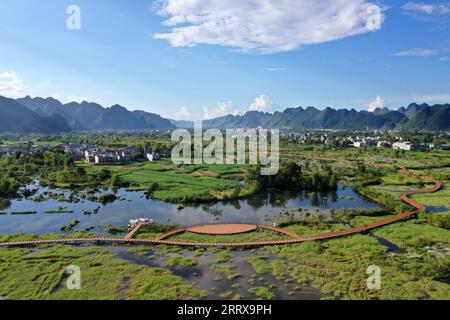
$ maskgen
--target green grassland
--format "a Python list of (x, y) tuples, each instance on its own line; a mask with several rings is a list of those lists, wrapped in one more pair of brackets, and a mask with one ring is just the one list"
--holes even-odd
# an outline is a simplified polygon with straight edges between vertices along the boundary
[(436, 193), (430, 194), (418, 194), (413, 196), (412, 198), (419, 202), (424, 204), (428, 206), (440, 206), (445, 207), (450, 210), (450, 189), (448, 189), (448, 185), (444, 184), (443, 189), (440, 191)]
[[(450, 286), (447, 281), (450, 270), (450, 189), (450, 152), (397, 152), (393, 150), (377, 148), (334, 150), (320, 146), (306, 147), (284, 143), (281, 152), (281, 160), (293, 160), (317, 169), (325, 162), (332, 166), (349, 185), (357, 184), (361, 174), (356, 171), (356, 163), (364, 163), (370, 173), (364, 173), (377, 183), (357, 187), (358, 191), (383, 205), (387, 212), (374, 216), (359, 214), (342, 216), (354, 226), (362, 225), (389, 217), (388, 213), (395, 213), (411, 208), (399, 199), (400, 194), (407, 190), (423, 188), (432, 185), (421, 181), (424, 176), (444, 181), (444, 189), (433, 194), (414, 195), (414, 199), (428, 206), (445, 207), (449, 211), (420, 213), (417, 218), (399, 222), (373, 230), (374, 234), (391, 242), (401, 248), (403, 252), (392, 252), (374, 238), (362, 233), (330, 240), (259, 248), (249, 251), (248, 261), (258, 275), (269, 273), (278, 279), (313, 285), (325, 294), (344, 299), (450, 299)], [(0, 298), (23, 299), (199, 299), (206, 294), (165, 269), (138, 265), (120, 258), (104, 249), (86, 246), (40, 246), (38, 250), (19, 248), (0, 248)], [(250, 194), (255, 189), (241, 184), (248, 167), (232, 165), (175, 165), (168, 161), (160, 161), (120, 165), (96, 166), (79, 162), (77, 166), (85, 168), (89, 174), (105, 168), (111, 170), (112, 174), (130, 183), (130, 190), (148, 190), (152, 185), (158, 184), (151, 194), (152, 198), (175, 202), (208, 201), (239, 197)], [(239, 235), (215, 236), (186, 233), (173, 236), (170, 240), (193, 242), (241, 242), (289, 239), (284, 235), (264, 230)], [(344, 224), (335, 222), (309, 221), (290, 223), (284, 221), (286, 228), (303, 236), (310, 236), (347, 228)], [(217, 253), (216, 262), (211, 268), (233, 279), (240, 276), (230, 258), (229, 249), (210, 249)], [(68, 290), (64, 287), (66, 267), (72, 264), (80, 266), (82, 271), (82, 290)], [(157, 246), (166, 249), (168, 266), (194, 266), (197, 260), (172, 254), (188, 250), (180, 247)], [(381, 267), (381, 288), (377, 290), (367, 289), (367, 267), (374, 265)], [(62, 237), (56, 234), (41, 235), (0, 235), (0, 242), (34, 239), (54, 239)], [(273, 294), (267, 287), (254, 287), (251, 292), (256, 298), (273, 299)], [(126, 145), (123, 139), (116, 141), (102, 135), (99, 141), (106, 146)], [(147, 229), (136, 238), (153, 238), (166, 230)], [(412, 168), (407, 176), (399, 170), (404, 167)], [(76, 233), (67, 237), (89, 236), (88, 233)], [(134, 247), (135, 252), (146, 251), (147, 247)]]
[(177, 266), (181, 266), (186, 267), (193, 266), (197, 265), (197, 261), (193, 258), (187, 258), (180, 256), (168, 256), (167, 258), (167, 262), (168, 266), (173, 267)]
[[(250, 251), (247, 259), (258, 275), (269, 273), (282, 281), (294, 281), (299, 285), (310, 284), (318, 288), (325, 294), (345, 299), (450, 299), (450, 285), (439, 280), (448, 276), (450, 269), (450, 256), (444, 253), (450, 242), (450, 234), (447, 230), (430, 225), (424, 220), (419, 219), (397, 223), (374, 230), (375, 234), (392, 242), (406, 251), (399, 253), (389, 253), (388, 248), (380, 244), (377, 240), (366, 235), (355, 235), (331, 240), (261, 248)], [(101, 248), (62, 246), (40, 246), (38, 251), (20, 248), (0, 248), (0, 295), (9, 298), (32, 299), (174, 299), (203, 297), (206, 293), (197, 290), (194, 285), (185, 283), (165, 269), (137, 265), (123, 260)], [(185, 241), (234, 242), (281, 239), (272, 232), (261, 231), (241, 235), (211, 236), (186, 233), (170, 238)], [(310, 235), (345, 228), (343, 224), (319, 222), (290, 225), (288, 229), (304, 235)], [(240, 275), (230, 260), (230, 250), (210, 249), (216, 253), (217, 260), (211, 269), (232, 279)], [(82, 268), (82, 290), (68, 290), (63, 287), (66, 276), (63, 269), (72, 263)], [(196, 265), (196, 259), (179, 256), (185, 249), (178, 247), (157, 246), (167, 250), (167, 265), (188, 267)], [(380, 290), (369, 290), (366, 285), (367, 269), (371, 264), (381, 267), (382, 284)], [(0, 237), (0, 241), (7, 241), (43, 238), (59, 238), (54, 233), (45, 236), (9, 235)], [(364, 224), (388, 216), (355, 216), (349, 221), (355, 225)], [(268, 287), (259, 287), (251, 294), (264, 299), (274, 298)], [(129, 250), (148, 253), (148, 248), (139, 246)]]
[(199, 242), (224, 243), (235, 243), (257, 241), (284, 240), (291, 239), (287, 236), (268, 230), (260, 229), (255, 231), (242, 234), (232, 235), (210, 235), (198, 234), (187, 232), (181, 234), (175, 235), (169, 238), (172, 241)]
[[(316, 167), (325, 162), (331, 165), (341, 176), (349, 181), (355, 180), (357, 165), (362, 163), (373, 172), (372, 177), (373, 181), (380, 180), (374, 185), (357, 187), (357, 191), (363, 194), (387, 207), (396, 211), (401, 211), (407, 208), (398, 197), (400, 193), (406, 190), (423, 187), (423, 183), (421, 177), (425, 176), (442, 180), (447, 186), (450, 181), (450, 151), (423, 152), (419, 151), (412, 151), (406, 152), (382, 148), (353, 148), (333, 150), (322, 146), (301, 146), (288, 143), (283, 145), (281, 152), (282, 159), (308, 163), (308, 167)], [(443, 205), (443, 203), (450, 203), (448, 193), (445, 191), (431, 195), (427, 194), (421, 195), (416, 199), (424, 200), (425, 205)], [(400, 169), (409, 167), (409, 175), (405, 175)]]
[[(413, 199), (429, 207), (431, 206), (439, 208), (442, 212), (433, 212), (430, 209), (428, 212), (420, 214), (420, 218), (425, 220), (432, 225), (450, 230), (450, 190), (448, 189), (449, 181), (446, 180), (441, 190), (435, 193), (418, 194), (410, 197)], [(399, 185), (384, 184), (376, 186), (371, 186), (359, 191), (367, 194), (379, 202), (397, 210), (398, 212), (410, 208), (403, 203), (399, 198), (402, 193), (409, 190), (420, 189), (430, 185), (423, 186), (419, 185)]]
[[(375, 239), (366, 235), (358, 234), (331, 240), (304, 243), (281, 246), (271, 246), (252, 250), (247, 260), (253, 267), (256, 274), (263, 275), (269, 273), (278, 279), (288, 282), (294, 281), (300, 285), (309, 284), (320, 289), (324, 294), (343, 299), (450, 299), (450, 285), (440, 280), (447, 278), (450, 271), (450, 256), (445, 253), (450, 242), (450, 234), (447, 230), (428, 224), (426, 220), (412, 220), (397, 223), (374, 230), (375, 234), (392, 242), (405, 251), (400, 253), (392, 253)], [(289, 225), (288, 229), (304, 235), (311, 235), (346, 228), (343, 224), (317, 222)], [(228, 241), (232, 242), (245, 241), (239, 236), (220, 236), (214, 237), (187, 233), (170, 239), (189, 241)], [(229, 277), (239, 274), (225, 250), (223, 255), (217, 255), (217, 264), (210, 268)], [(369, 290), (366, 285), (367, 268), (372, 265), (381, 267), (381, 289)], [(349, 221), (354, 225), (360, 225), (387, 218), (389, 216), (354, 216)], [(272, 299), (272, 295), (269, 287), (259, 287), (251, 292), (262, 299)], [(255, 241), (261, 238), (254, 233), (248, 233), (245, 237), (246, 241)], [(222, 253), (218, 249), (210, 249)]]
[(386, 226), (382, 228), (376, 229), (372, 232), (388, 240), (405, 249), (412, 250), (420, 250), (427, 246), (434, 245), (440, 243), (444, 244), (448, 246), (450, 243), (450, 231), (430, 225), (424, 221), (416, 220), (410, 220), (408, 221), (400, 222)]
[[(340, 297), (344, 299), (450, 299), (450, 286), (437, 280), (445, 275), (448, 270), (448, 259), (442, 260), (426, 255), (420, 259), (411, 259), (405, 254), (387, 254), (387, 248), (379, 244), (377, 240), (363, 235), (355, 235), (344, 238), (331, 240), (324, 242), (310, 242), (285, 246), (266, 248), (278, 256), (288, 260), (288, 269), (295, 280), (299, 283), (311, 283), (324, 293)], [(366, 287), (367, 269), (370, 265), (378, 265), (381, 269), (381, 288), (377, 290), (371, 290)]]
[[(204, 292), (197, 290), (192, 284), (186, 283), (166, 269), (137, 265), (123, 260), (103, 249), (88, 247), (56, 246), (48, 247), (42, 246), (36, 251), (29, 249), (22, 249), (0, 248), (0, 295), (9, 299), (144, 299), (192, 299), (204, 296)], [(68, 275), (65, 271), (69, 265), (75, 265), (81, 268), (81, 290), (68, 290), (65, 284)]]
[(151, 196), (156, 199), (172, 202), (185, 202), (218, 200), (234, 198), (245, 195), (246, 189), (242, 187), (239, 181), (243, 179), (247, 166), (229, 165), (175, 165), (168, 161), (161, 161), (159, 162), (151, 162), (135, 163), (126, 166), (120, 165), (110, 165), (98, 166), (81, 163), (77, 163), (77, 165), (83, 167), (89, 172), (94, 172), (98, 170), (105, 169), (111, 170), (112, 174), (119, 177), (124, 181), (131, 183), (130, 190), (147, 190), (151, 185), (156, 183), (159, 186), (153, 191)]
[(339, 223), (326, 223), (314, 222), (316, 223), (311, 223), (295, 224), (287, 227), (288, 230), (295, 232), (300, 235), (304, 237), (308, 237), (317, 235), (330, 232), (346, 229), (346, 227)]
[(412, 169), (431, 168), (439, 168), (450, 167), (450, 151), (440, 151), (428, 152), (412, 151), (404, 152), (383, 148), (351, 148), (334, 150), (320, 146), (304, 146), (293, 144), (285, 144), (281, 147), (280, 152), (282, 159), (318, 161), (327, 161), (331, 163), (337, 163), (345, 167), (351, 167), (354, 162), (363, 161), (366, 165), (381, 168), (394, 170), (399, 169), (405, 166)]

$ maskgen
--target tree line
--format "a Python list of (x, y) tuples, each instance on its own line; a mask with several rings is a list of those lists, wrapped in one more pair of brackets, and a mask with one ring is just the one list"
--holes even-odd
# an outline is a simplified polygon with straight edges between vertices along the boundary
[(295, 162), (291, 161), (281, 164), (277, 174), (265, 176), (260, 174), (261, 165), (254, 165), (249, 171), (248, 180), (257, 184), (258, 188), (274, 188), (284, 190), (300, 190), (321, 191), (336, 190), (339, 179), (336, 173), (328, 166), (321, 169), (305, 172), (304, 168)]
[(23, 185), (32, 181), (35, 177), (39, 177), (43, 183), (50, 185), (59, 184), (65, 184), (70, 185), (75, 184), (82, 184), (97, 185), (107, 181), (119, 186), (122, 182), (119, 177), (113, 178), (110, 170), (103, 168), (89, 175), (84, 168), (76, 166), (74, 162), (69, 155), (65, 154), (63, 150), (57, 149), (49, 151), (39, 151), (33, 154), (23, 154), (19, 152), (6, 155), (0, 158), (0, 198), (8, 198), (14, 196), (19, 188)]

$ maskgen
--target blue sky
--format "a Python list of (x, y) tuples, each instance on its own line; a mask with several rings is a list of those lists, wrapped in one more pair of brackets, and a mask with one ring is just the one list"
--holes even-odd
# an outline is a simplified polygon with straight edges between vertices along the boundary
[[(132, 109), (140, 109), (179, 119), (211, 117), (229, 113), (241, 113), (250, 109), (272, 111), (299, 105), (306, 106), (365, 109), (376, 106), (399, 107), (414, 101), (432, 103), (450, 102), (450, 2), (427, 1), (311, 0), (218, 0), (214, 1), (198, 0), (129, 1), (123, 0), (39, 0), (0, 0), (0, 94), (12, 97), (31, 96), (53, 96), (65, 102), (84, 99), (108, 106), (117, 103)], [(382, 10), (381, 29), (368, 30), (365, 23), (368, 18), (366, 7), (376, 3)], [(70, 30), (66, 27), (67, 7), (73, 3), (81, 9), (81, 30)]]

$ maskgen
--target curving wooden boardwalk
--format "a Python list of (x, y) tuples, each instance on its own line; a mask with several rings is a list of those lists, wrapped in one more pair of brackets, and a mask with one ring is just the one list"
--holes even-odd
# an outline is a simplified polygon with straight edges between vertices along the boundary
[(138, 232), (141, 227), (141, 226), (145, 225), (142, 223), (138, 223), (125, 237), (125, 239), (129, 239), (133, 238), (134, 235)]
[[(433, 193), (441, 189), (442, 185), (441, 181), (435, 181), (435, 185), (430, 188), (408, 191), (401, 194), (401, 200), (415, 208), (415, 210), (407, 211), (393, 216), (389, 218), (365, 225), (305, 238), (294, 232), (285, 229), (267, 225), (255, 225), (255, 229), (257, 228), (269, 230), (289, 236), (290, 239), (270, 241), (241, 242), (237, 243), (233, 242), (228, 243), (224, 242), (197, 242), (177, 241), (167, 240), (172, 236), (200, 227), (204, 227), (209, 225), (200, 225), (185, 227), (181, 227), (162, 234), (153, 239), (139, 239), (133, 238), (143, 224), (139, 224), (123, 238), (101, 237), (46, 240), (34, 240), (26, 241), (6, 242), (0, 243), (0, 247), (29, 246), (48, 244), (133, 244), (150, 245), (159, 244), (185, 246), (210, 247), (243, 247), (290, 244), (308, 241), (315, 241), (335, 238), (363, 232), (400, 221), (411, 217), (422, 211), (426, 210), (425, 206), (410, 198), (411, 195), (423, 193)], [(217, 235), (217, 232), (204, 232), (202, 233)], [(212, 224), (211, 226), (220, 226), (220, 224)], [(236, 228), (240, 228), (239, 224), (235, 224)], [(217, 230), (217, 228), (213, 228), (210, 230)], [(202, 229), (207, 231), (207, 227)], [(248, 224), (241, 224), (244, 225), (248, 227)], [(433, 181), (428, 179), (423, 180)]]

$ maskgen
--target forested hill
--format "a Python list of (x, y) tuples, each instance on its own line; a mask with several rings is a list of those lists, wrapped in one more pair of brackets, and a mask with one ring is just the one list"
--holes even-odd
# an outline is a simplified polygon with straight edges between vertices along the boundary
[(386, 108), (382, 109), (378, 109), (373, 112), (342, 109), (336, 109), (328, 108), (321, 110), (314, 107), (306, 107), (288, 108), (281, 112), (276, 112), (273, 114), (252, 111), (248, 112), (243, 115), (230, 115), (205, 121), (204, 127), (220, 127), (237, 128), (254, 127), (277, 128), (314, 129), (338, 129), (342, 130), (357, 129), (403, 129), (426, 130), (450, 130), (450, 104), (429, 106), (425, 104), (420, 105), (412, 104), (407, 107), (393, 111)]
[[(34, 133), (50, 133), (76, 131), (122, 130), (171, 129), (178, 127), (193, 127), (193, 121), (178, 121), (166, 119), (157, 114), (143, 111), (130, 111), (121, 105), (116, 105), (106, 108), (96, 103), (84, 101), (80, 103), (74, 102), (64, 104), (54, 98), (26, 97), (14, 100), (0, 96), (0, 132)], [(250, 111), (242, 115), (228, 115), (203, 121), (203, 128), (254, 128), (258, 127), (271, 128), (316, 129), (337, 129), (341, 130), (366, 129), (394, 129), (417, 130), (450, 130), (450, 104), (431, 105), (414, 103), (394, 111), (386, 108), (373, 110), (374, 112), (327, 108), (322, 110), (312, 107), (302, 107), (290, 108), (273, 113)]]
[(117, 104), (107, 108), (95, 103), (83, 101), (82, 103), (74, 102), (63, 104), (55, 98), (42, 98), (38, 97), (34, 98), (28, 96), (15, 100), (20, 104), (42, 116), (48, 116), (53, 114), (57, 114), (64, 118), (70, 125), (72, 130), (85, 130), (89, 131), (106, 130), (134, 130), (157, 129), (167, 129), (176, 127), (170, 121), (156, 114), (142, 111), (130, 111), (124, 107)]
[(30, 110), (21, 104), (14, 100), (0, 96), (0, 132), (25, 133), (40, 133), (51, 134), (63, 132), (67, 132), (71, 130), (70, 126), (64, 118), (57, 114), (51, 114), (42, 116), (33, 111)]

